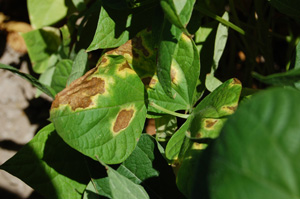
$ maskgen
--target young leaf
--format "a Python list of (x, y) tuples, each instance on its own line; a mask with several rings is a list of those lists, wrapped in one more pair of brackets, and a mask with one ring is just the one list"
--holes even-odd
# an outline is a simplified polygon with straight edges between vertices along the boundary
[[(231, 198), (263, 198), (267, 199), (278, 198), (295, 198), (299, 197), (300, 178), (300, 163), (298, 160), (300, 156), (300, 138), (299, 127), (300, 111), (299, 106), (300, 96), (299, 92), (291, 89), (276, 88), (261, 92), (255, 95), (248, 101), (240, 105), (236, 113), (229, 118), (224, 127), (220, 136), (205, 153), (207, 158), (199, 160), (198, 169), (202, 168), (198, 173), (194, 186), (194, 199), (204, 194), (213, 199), (224, 198), (224, 196)], [(200, 165), (206, 165), (203, 169)]]
[[(213, 63), (211, 71), (212, 75), (217, 69), (219, 64), (219, 61), (222, 55), (225, 48), (228, 36), (228, 26), (226, 26), (221, 23), (219, 23), (216, 34), (215, 41), (214, 54), (213, 59)], [(228, 12), (225, 12), (222, 18), (227, 21), (229, 20), (229, 17)]]
[(110, 51), (103, 56), (99, 65), (85, 74), (85, 75), (71, 83), (69, 86), (57, 95), (52, 105), (50, 113), (50, 119), (54, 124), (58, 133), (67, 144), (86, 155), (96, 160), (96, 155), (105, 163), (114, 164), (122, 162), (132, 153), (143, 130), (146, 114), (146, 109), (144, 95), (144, 87), (137, 74), (133, 71), (124, 57), (119, 55), (108, 55), (114, 53), (114, 51)]
[(84, 156), (67, 145), (57, 134), (53, 124), (49, 124), (49, 125), (40, 130), (37, 135), (14, 156), (2, 165), (1, 164), (0, 168), (14, 175), (22, 180), (41, 194), (46, 198), (76, 199), (80, 199), (82, 194), (89, 179), (89, 174), (86, 168)]
[(23, 37), (25, 41), (28, 51), (29, 56), (32, 64), (33, 70), (37, 73), (43, 73), (52, 63), (51, 55), (57, 52), (58, 48), (59, 47), (61, 42), (60, 39), (60, 34), (58, 29), (48, 27), (48, 28), (41, 29), (35, 30), (22, 34)]
[(110, 167), (106, 165), (109, 181), (109, 182), (113, 198), (124, 199), (132, 198), (133, 199), (149, 199), (149, 197), (147, 193), (141, 185), (138, 185), (134, 183), (133, 182)]
[(53, 98), (54, 98), (55, 94), (55, 91), (50, 87), (41, 83), (36, 79), (32, 76), (28, 74), (23, 73), (16, 69), (16, 68), (6, 65), (0, 63), (0, 69), (3, 69), (8, 70), (18, 75), (24, 79), (25, 79), (49, 96)]
[(88, 59), (88, 55), (84, 49), (81, 49), (76, 56), (72, 66), (72, 70), (70, 75), (67, 81), (67, 85), (70, 85), (70, 83), (77, 79), (83, 75), (84, 75), (85, 71), (86, 71)]
[(52, 80), (51, 85), (51, 87), (56, 91), (54, 92), (58, 93), (64, 89), (66, 87), (67, 81), (72, 69), (72, 61), (67, 59), (66, 59), (59, 61), (55, 67), (55, 69)]
[(153, 14), (153, 8), (145, 8), (130, 10), (127, 9), (123, 10), (116, 10), (103, 6), (102, 5), (101, 9), (98, 23), (95, 35), (92, 42), (86, 51), (91, 51), (99, 49), (112, 48), (117, 47), (123, 44), (136, 34), (138, 32), (147, 27), (147, 26), (151, 21), (151, 17)]
[(68, 10), (68, 4), (71, 1), (67, 0), (56, 0), (46, 1), (32, 0), (28, 0), (27, 3), (30, 21), (32, 26), (37, 29), (46, 26), (52, 25), (59, 21), (65, 17), (66, 17)]
[(180, 29), (186, 34), (189, 35), (189, 34), (186, 28), (188, 21), (189, 21), (192, 14), (194, 3), (195, 5), (195, 0), (183, 0), (179, 1), (169, 0), (161, 0), (160, 3), (163, 10), (165, 14), (169, 21)]

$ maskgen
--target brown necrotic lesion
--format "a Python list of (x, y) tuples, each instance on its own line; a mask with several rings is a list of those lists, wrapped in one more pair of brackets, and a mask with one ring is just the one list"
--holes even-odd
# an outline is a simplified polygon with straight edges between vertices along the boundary
[(95, 77), (89, 78), (92, 73), (95, 72), (96, 68), (88, 72), (87, 74), (80, 78), (76, 80), (68, 87), (62, 91), (63, 92), (58, 93), (54, 101), (53, 101), (51, 109), (60, 107), (58, 106), (66, 104), (70, 106), (72, 110), (76, 110), (78, 108), (86, 108), (92, 105), (93, 104), (92, 97), (99, 94), (103, 94), (105, 91), (105, 80), (101, 78), (97, 77)]
[(128, 126), (130, 122), (132, 117), (133, 117), (134, 111), (133, 109), (129, 109), (129, 110), (124, 109), (119, 112), (113, 127), (113, 131), (114, 133), (118, 133), (120, 131), (124, 129)]

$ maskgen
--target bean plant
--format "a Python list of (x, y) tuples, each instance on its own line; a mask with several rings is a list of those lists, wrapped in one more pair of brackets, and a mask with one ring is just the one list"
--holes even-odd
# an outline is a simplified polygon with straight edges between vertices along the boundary
[[(138, 198), (209, 198), (214, 199), (245, 198), (283, 199), (300, 197), (300, 105), (299, 81), (300, 77), (300, 47), (299, 41), (300, 4), (298, 0), (252, 0), (248, 1), (220, 0), (57, 0), (48, 1), (27, 0), (28, 12), (33, 30), (22, 35), (27, 47), (32, 68), (39, 78), (19, 72), (15, 67), (0, 64), (0, 68), (12, 71), (31, 82), (37, 88), (36, 97), (44, 93), (53, 98), (49, 116), (49, 124), (41, 129), (34, 138), (5, 163), (0, 168), (19, 178), (46, 198), (78, 199), (111, 198), (119, 199)], [(145, 130), (150, 120), (155, 122), (156, 135), (151, 135)]]

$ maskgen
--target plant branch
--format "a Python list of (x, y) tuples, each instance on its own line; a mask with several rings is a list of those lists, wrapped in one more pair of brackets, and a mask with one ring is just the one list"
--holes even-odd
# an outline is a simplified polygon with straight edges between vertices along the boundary
[(168, 110), (158, 105), (153, 102), (150, 102), (149, 105), (155, 108), (156, 108), (156, 109), (171, 115), (182, 118), (186, 119), (191, 115), (187, 114), (183, 114)]
[(215, 14), (207, 9), (203, 8), (200, 6), (195, 6), (195, 9), (205, 15), (214, 19), (218, 21), (224, 25), (229, 27), (243, 35), (245, 35), (246, 34), (244, 30), (241, 28), (234, 24), (229, 21), (225, 20), (221, 17)]

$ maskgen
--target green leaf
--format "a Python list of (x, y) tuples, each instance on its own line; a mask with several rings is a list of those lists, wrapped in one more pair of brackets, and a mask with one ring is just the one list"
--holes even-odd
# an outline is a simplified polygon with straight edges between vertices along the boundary
[(96, 190), (93, 182), (91, 181), (90, 181), (86, 188), (84, 193), (83, 195), (83, 199), (99, 199), (100, 197)]
[[(55, 66), (51, 66), (53, 67), (48, 67), (40, 76), (38, 80), (41, 83), (50, 87), (51, 85), (52, 80), (55, 69)], [(38, 89), (37, 88), (35, 97), (38, 97), (44, 92), (42, 91)], [(54, 97), (56, 93), (53, 88), (54, 93), (55, 93), (53, 97)]]
[(169, 162), (178, 162), (182, 161), (180, 159), (182, 155), (182, 154), (179, 153), (184, 153), (185, 151), (185, 149), (184, 144), (187, 131), (189, 127), (191, 121), (191, 117), (186, 120), (186, 121), (176, 132), (171, 138), (168, 143), (166, 147), (165, 154)]
[(297, 84), (300, 80), (300, 68), (298, 69), (293, 69), (286, 72), (273, 74), (268, 76), (263, 76), (255, 72), (252, 73), (252, 76), (262, 82), (270, 85), (279, 86), (288, 86), (297, 87), (296, 82)]
[(212, 92), (223, 83), (220, 80), (213, 76), (213, 74), (207, 74), (206, 77), (205, 81), (205, 85), (208, 91)]
[(70, 51), (70, 47), (72, 38), (71, 33), (72, 35), (72, 28), (70, 28), (66, 25), (64, 25), (64, 26), (60, 28), (60, 31), (62, 36), (62, 40), (61, 45), (59, 50), (59, 54), (62, 59), (65, 59), (69, 58)]
[(108, 177), (104, 177), (106, 178), (96, 179), (91, 180), (94, 182), (96, 190), (99, 195), (104, 196), (108, 198), (113, 198), (112, 196), (111, 189), (109, 181), (109, 178)]
[(297, 0), (268, 0), (272, 6), (273, 6), (280, 11), (280, 12), (292, 17), (296, 19), (299, 19), (300, 17), (299, 11), (300, 7), (300, 2)]
[(52, 105), (50, 113), (50, 119), (54, 124), (58, 133), (67, 144), (86, 155), (96, 160), (96, 155), (105, 163), (114, 164), (122, 162), (132, 153), (143, 130), (146, 114), (146, 109), (144, 95), (144, 86), (136, 73), (131, 68), (129, 64), (123, 56), (117, 55), (110, 55), (108, 53), (103, 56), (99, 65), (88, 72), (85, 75), (71, 83), (68, 87), (57, 95)]
[(169, 21), (180, 29), (186, 34), (189, 35), (189, 34), (186, 28), (188, 21), (189, 21), (192, 14), (194, 3), (195, 5), (195, 0), (183, 0), (179, 1), (169, 0), (161, 0), (160, 3), (165, 15)]
[(84, 156), (68, 146), (57, 134), (53, 125), (54, 124), (50, 124), (41, 130), (40, 130), (37, 135), (14, 156), (2, 165), (0, 168), (19, 178), (47, 198), (80, 199), (82, 194), (89, 179), (89, 174), (86, 168)]
[[(213, 59), (213, 63), (211, 72), (212, 74), (217, 70), (219, 63), (221, 57), (225, 48), (228, 36), (228, 27), (224, 25), (221, 23), (219, 23), (216, 34), (215, 41), (214, 54)], [(225, 12), (222, 17), (224, 20), (228, 21), (229, 19), (229, 17), (228, 12)]]
[(11, 66), (5, 65), (0, 63), (0, 69), (3, 69), (8, 70), (18, 75), (24, 79), (28, 81), (33, 85), (42, 91), (49, 96), (53, 98), (54, 98), (55, 94), (55, 91), (51, 88), (48, 86), (41, 83), (36, 79), (32, 76), (28, 74), (23, 73), (18, 70), (15, 68)]
[(200, 78), (199, 78), (201, 83), (198, 87), (198, 91), (197, 93), (199, 97), (195, 99), (195, 101), (199, 100), (200, 96), (201, 98), (201, 92), (202, 94), (205, 90), (205, 84), (203, 83), (206, 83), (207, 74), (211, 73), (213, 64), (213, 60), (215, 48), (216, 38), (215, 40), (218, 24), (216, 21), (212, 21), (214, 22), (205, 23), (196, 31), (195, 36), (195, 43), (199, 52), (200, 52), (200, 66), (201, 64)]
[(35, 29), (41, 28), (45, 26), (49, 26), (54, 24), (61, 20), (62, 19), (67, 16), (68, 8), (66, 2), (68, 2), (68, 0), (46, 0), (42, 1), (38, 0), (28, 0), (27, 3), (28, 11), (31, 24)]
[(51, 55), (56, 53), (60, 44), (60, 34), (58, 29), (52, 28), (43, 28), (45, 29), (40, 29), (31, 31), (23, 34), (22, 35), (25, 41), (28, 51), (29, 56), (33, 67), (33, 70), (37, 73), (42, 73), (52, 64), (52, 60)]
[(67, 82), (67, 85), (70, 85), (70, 83), (82, 76), (85, 72), (87, 68), (88, 60), (88, 55), (84, 49), (81, 49), (76, 56), (72, 66), (72, 70)]
[[(299, 198), (300, 176), (299, 168), (300, 164), (298, 160), (300, 156), (300, 137), (299, 128), (300, 110), (299, 106), (300, 96), (299, 92), (294, 90), (288, 89), (277, 88), (261, 92), (255, 95), (248, 101), (240, 105), (236, 113), (229, 118), (224, 127), (220, 136), (206, 153), (207, 159), (199, 161), (199, 165), (204, 163), (209, 167), (204, 170), (199, 170), (194, 189), (194, 197), (205, 194), (210, 198), (214, 199), (227, 197), (230, 198), (261, 198), (270, 199)], [(206, 184), (208, 186), (200, 186)]]
[(70, 75), (72, 68), (72, 64), (74, 63), (70, 60), (66, 59), (59, 61), (55, 67), (55, 70), (52, 78), (51, 87), (58, 93), (64, 89), (66, 87), (67, 81)]
[(129, 27), (131, 20), (131, 16), (128, 12), (124, 11), (119, 11), (118, 13), (118, 17), (120, 18), (115, 18), (116, 12), (111, 11), (112, 15), (114, 16), (110, 16), (108, 12), (111, 10), (108, 8), (101, 7), (101, 9), (98, 23), (94, 38), (92, 42), (88, 48), (87, 51), (92, 51), (101, 48), (101, 49), (117, 47), (125, 43), (129, 38), (129, 34), (128, 30), (125, 29)]
[(117, 170), (118, 172), (129, 179), (133, 182), (137, 184), (139, 184), (149, 178), (159, 176), (159, 173), (153, 167), (152, 163), (155, 157), (154, 154), (155, 140), (150, 137), (149, 135), (143, 134), (142, 134), (137, 145), (135, 149), (129, 157), (121, 164)]
[(124, 199), (132, 198), (133, 199), (148, 199), (149, 197), (147, 193), (142, 186), (136, 184), (110, 167), (106, 165), (109, 181), (109, 182), (113, 198)]
[(85, 1), (83, 0), (72, 0), (72, 1), (74, 5), (77, 9), (79, 12), (80, 12), (86, 9)]
[(165, 115), (159, 118), (155, 119), (156, 137), (157, 140), (160, 141), (167, 141), (175, 132), (177, 128), (177, 119), (175, 116), (169, 115)]
[(147, 24), (151, 23), (151, 18), (154, 12), (152, 8), (143, 8), (131, 10), (116, 10), (102, 6), (101, 9), (97, 27), (94, 37), (92, 42), (86, 51), (91, 51), (99, 49), (112, 48), (117, 47), (123, 44), (136, 34), (138, 32), (147, 27)]
[[(112, 198), (112, 196), (109, 183), (109, 178), (107, 177), (103, 178), (97, 179), (92, 179), (87, 186), (83, 196), (83, 199), (93, 199), (108, 198)], [(105, 197), (102, 197), (103, 196)]]

